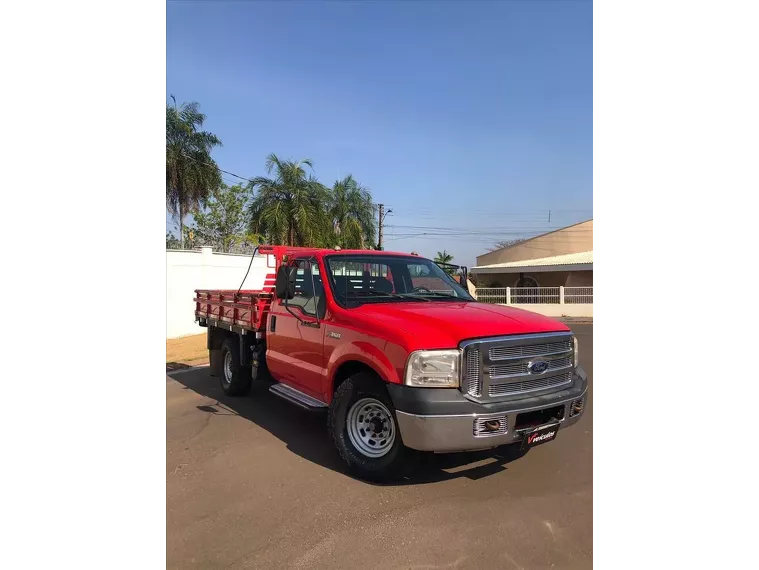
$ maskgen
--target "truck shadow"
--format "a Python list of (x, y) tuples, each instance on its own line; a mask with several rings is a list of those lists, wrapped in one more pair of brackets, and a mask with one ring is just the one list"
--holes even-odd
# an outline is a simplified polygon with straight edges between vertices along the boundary
[[(188, 389), (216, 402), (196, 407), (203, 412), (220, 415), (238, 415), (258, 425), (285, 443), (288, 450), (311, 462), (353, 478), (332, 444), (326, 428), (326, 413), (310, 412), (298, 408), (271, 394), (268, 390), (269, 384), (254, 385), (247, 397), (231, 398), (223, 393), (218, 378), (211, 377), (207, 368), (167, 372), (168, 376)], [(443, 454), (420, 453), (418, 466), (409, 477), (385, 485), (395, 486), (432, 483), (464, 477), (474, 481), (506, 470), (506, 464), (525, 455), (517, 446), (511, 445), (479, 452)]]

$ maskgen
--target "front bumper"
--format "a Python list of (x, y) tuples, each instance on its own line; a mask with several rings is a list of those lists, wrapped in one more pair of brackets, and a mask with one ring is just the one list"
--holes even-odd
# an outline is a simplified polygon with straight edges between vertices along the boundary
[[(412, 449), (437, 452), (454, 452), (486, 449), (522, 441), (526, 428), (515, 429), (518, 414), (563, 406), (563, 416), (560, 420), (560, 429), (564, 429), (579, 421), (587, 407), (587, 376), (582, 368), (576, 368), (572, 387), (547, 395), (504, 402), (481, 404), (469, 400), (457, 389), (412, 388), (400, 385), (387, 385), (396, 410), (396, 416), (403, 443)], [(488, 420), (499, 421), (500, 428), (494, 432), (483, 432), (481, 426)], [(579, 413), (572, 412), (572, 403), (583, 399), (583, 404)]]

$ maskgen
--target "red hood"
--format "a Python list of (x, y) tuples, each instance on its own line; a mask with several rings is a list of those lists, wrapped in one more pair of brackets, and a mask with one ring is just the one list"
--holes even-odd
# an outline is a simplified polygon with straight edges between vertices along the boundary
[(505, 335), (569, 331), (563, 323), (536, 313), (510, 307), (482, 303), (443, 301), (438, 302), (367, 303), (350, 311), (357, 316), (361, 315), (384, 323), (393, 329), (405, 334), (406, 344), (410, 350), (456, 347), (462, 340), (474, 338)]

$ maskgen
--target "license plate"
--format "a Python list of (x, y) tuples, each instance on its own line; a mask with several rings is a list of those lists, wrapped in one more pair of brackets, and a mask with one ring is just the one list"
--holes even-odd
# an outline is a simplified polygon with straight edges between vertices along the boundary
[(525, 434), (522, 444), (522, 448), (529, 448), (552, 441), (555, 439), (559, 429), (559, 423), (553, 423), (539, 427), (532, 431)]

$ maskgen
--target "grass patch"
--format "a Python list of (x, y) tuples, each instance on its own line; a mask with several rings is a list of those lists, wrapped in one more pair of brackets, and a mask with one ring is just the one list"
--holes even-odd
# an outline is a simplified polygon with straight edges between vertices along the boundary
[(208, 354), (206, 342), (206, 334), (195, 335), (172, 339), (167, 339), (166, 344), (166, 353), (167, 371), (183, 369), (188, 367), (208, 364)]

